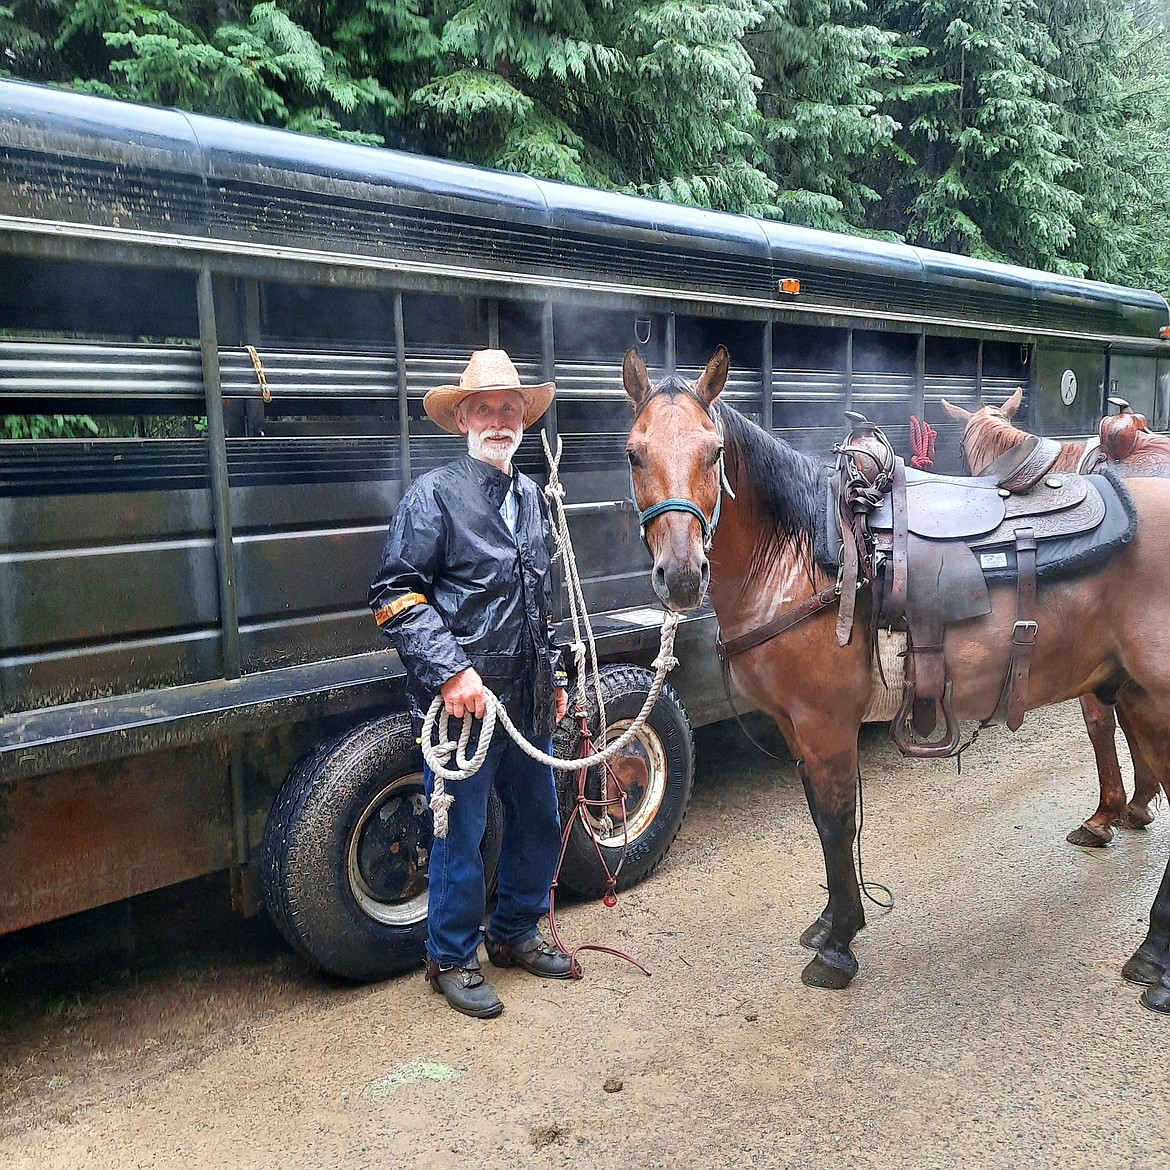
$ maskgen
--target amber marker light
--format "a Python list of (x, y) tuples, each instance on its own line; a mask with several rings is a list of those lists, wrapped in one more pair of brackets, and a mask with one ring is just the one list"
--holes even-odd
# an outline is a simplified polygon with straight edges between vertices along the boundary
[(795, 278), (784, 278), (779, 281), (779, 292), (792, 295), (798, 294), (801, 288), (800, 281)]
[(1170, 325), (1159, 328), (1159, 337), (1162, 339), (1170, 339)]

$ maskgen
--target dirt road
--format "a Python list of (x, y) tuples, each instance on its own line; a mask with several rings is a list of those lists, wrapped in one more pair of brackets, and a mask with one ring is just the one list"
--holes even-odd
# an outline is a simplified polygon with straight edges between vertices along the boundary
[(1063, 836), (1095, 803), (1095, 775), (1077, 707), (1031, 715), (1019, 735), (987, 731), (965, 758), (961, 778), (951, 764), (902, 762), (876, 727), (865, 732), (865, 877), (891, 887), (897, 903), (888, 914), (868, 905), (869, 925), (856, 944), (862, 972), (848, 993), (812, 992), (798, 981), (807, 956), (795, 939), (823, 906), (821, 854), (794, 773), (746, 747), (733, 724), (700, 731), (698, 782), (690, 816), (663, 869), (608, 911), (598, 903), (565, 908), (566, 937), (629, 949), (653, 971), (650, 979), (606, 956), (585, 956), (585, 981), (546, 984), (511, 970), (492, 975), (508, 1011), (485, 1024), (449, 1012), (416, 974), (373, 987), (341, 987), (309, 973), (262, 927), (224, 915), (221, 882), (200, 882), (0, 941), (0, 1166), (17, 1170), (141, 1167), (436, 1170), (449, 1167), (989, 1167), (1159, 1168), (1170, 1165), (1170, 1109), (1164, 1101), (1170, 1021), (1144, 1010), (1118, 970), (1139, 941), (1170, 844), (1170, 818), (1164, 805), (1152, 830), (1125, 834), (1099, 854), (1067, 846)]

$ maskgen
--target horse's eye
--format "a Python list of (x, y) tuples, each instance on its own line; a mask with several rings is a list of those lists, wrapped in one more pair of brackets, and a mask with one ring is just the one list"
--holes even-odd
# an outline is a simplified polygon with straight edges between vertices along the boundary
[(627, 449), (626, 453), (630, 464), (634, 468), (642, 468), (644, 465), (643, 459), (639, 453), (631, 449)]

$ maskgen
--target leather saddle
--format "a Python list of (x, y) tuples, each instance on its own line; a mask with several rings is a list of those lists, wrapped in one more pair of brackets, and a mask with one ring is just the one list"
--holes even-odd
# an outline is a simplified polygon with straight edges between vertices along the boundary
[[(860, 416), (853, 416), (853, 432), (838, 449), (838, 468), (830, 489), (843, 534), (851, 527), (857, 555), (850, 556), (848, 536), (844, 541), (842, 601), (852, 625), (852, 605), (846, 603), (863, 575), (874, 587), (876, 623), (907, 632), (908, 662), (902, 705), (891, 730), (894, 740), (905, 754), (924, 757), (949, 756), (960, 743), (943, 640), (947, 626), (991, 612), (990, 584), (1016, 582), (1016, 613), (1006, 677), (997, 707), (984, 722), (1005, 721), (1013, 732), (1022, 724), (1033, 645), (1037, 635), (1036, 604), (1037, 580), (1086, 570), (1132, 538), (1136, 520), (1128, 494), (1116, 478), (1051, 472), (1061, 444), (1034, 436), (993, 463), (981, 477), (965, 478), (936, 475), (910, 468), (894, 454), (881, 430)], [(941, 719), (946, 727), (940, 739), (928, 740)], [(859, 566), (858, 578), (851, 581), (850, 564)]]
[(1108, 467), (1115, 470), (1125, 478), (1142, 477), (1167, 477), (1170, 473), (1170, 443), (1164, 435), (1150, 431), (1145, 416), (1134, 411), (1126, 400), (1111, 396), (1107, 403), (1118, 408), (1118, 414), (1103, 416), (1099, 428), (1099, 436), (1088, 444), (1078, 467), (1079, 472), (1086, 474)]

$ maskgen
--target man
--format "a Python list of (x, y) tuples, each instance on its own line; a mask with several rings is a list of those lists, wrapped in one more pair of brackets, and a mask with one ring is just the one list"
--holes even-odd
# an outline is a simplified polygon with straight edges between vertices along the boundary
[[(535, 745), (550, 754), (551, 733), (568, 706), (561, 655), (551, 642), (550, 536), (546, 504), (534, 481), (513, 470), (512, 459), (526, 427), (537, 421), (552, 402), (556, 385), (521, 386), (514, 364), (502, 349), (474, 352), (457, 386), (443, 386), (426, 393), (423, 410), (442, 429), (467, 436), (469, 454), (416, 480), (407, 490), (390, 525), (380, 569), (370, 591), (370, 605), (404, 664), (416, 730), (437, 692), (451, 717), (484, 714), (486, 684), (503, 703), (517, 728)], [(504, 1007), (481, 972), (477, 951), (485, 910), (485, 878), (480, 849), (486, 824), (489, 790), (494, 782), (506, 813), (495, 904), (484, 939), (488, 956), (496, 967), (517, 966), (545, 978), (569, 978), (570, 959), (541, 936), (537, 922), (548, 911), (549, 891), (560, 850), (560, 826), (552, 770), (523, 753), (499, 724), (484, 764), (474, 776), (448, 785), (453, 797), (446, 838), (435, 838), (429, 862), (427, 979), (455, 1010), (481, 1018), (496, 1017)], [(424, 777), (429, 798), (434, 778), (428, 766)]]

